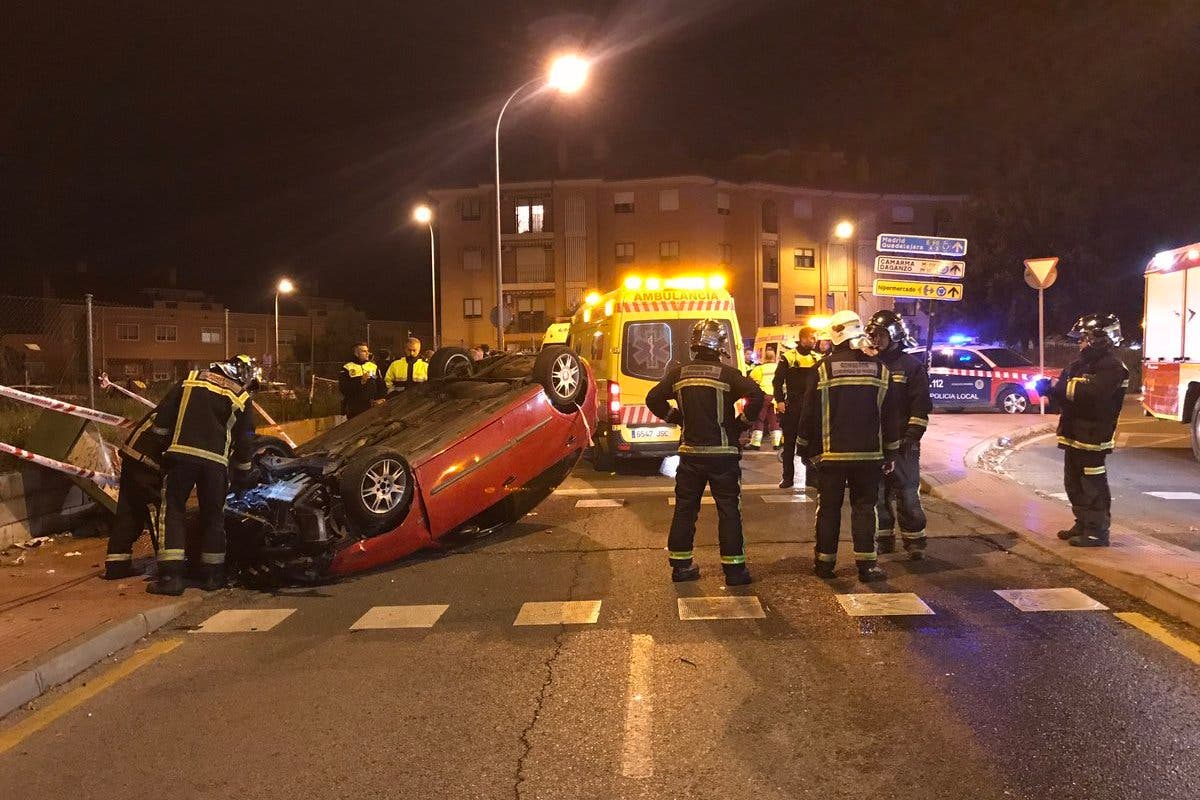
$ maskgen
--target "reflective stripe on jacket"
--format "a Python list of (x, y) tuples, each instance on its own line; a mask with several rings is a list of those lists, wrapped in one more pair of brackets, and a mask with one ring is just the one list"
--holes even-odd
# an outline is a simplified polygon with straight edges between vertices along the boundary
[(386, 389), (390, 391), (408, 384), (426, 382), (428, 378), (428, 363), (419, 357), (404, 356), (392, 362), (384, 379)]
[(171, 432), (166, 453), (204, 459), (229, 467), (232, 450), (235, 468), (249, 469), (253, 431), (253, 413), (249, 406), (250, 396), (241, 385), (222, 374), (208, 370), (192, 370), (181, 384), (182, 391), (165, 399), (156, 416), (156, 424)]

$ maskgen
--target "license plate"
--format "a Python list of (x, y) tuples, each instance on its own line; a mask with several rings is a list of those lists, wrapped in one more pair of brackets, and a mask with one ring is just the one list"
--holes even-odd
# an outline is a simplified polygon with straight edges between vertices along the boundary
[(659, 427), (638, 427), (628, 428), (626, 432), (630, 441), (669, 439), (672, 434), (672, 428), (667, 426)]

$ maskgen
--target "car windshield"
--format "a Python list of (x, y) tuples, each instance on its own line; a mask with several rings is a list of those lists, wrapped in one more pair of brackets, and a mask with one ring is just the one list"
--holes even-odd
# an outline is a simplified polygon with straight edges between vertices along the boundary
[[(691, 360), (690, 343), (692, 329), (699, 318), (626, 322), (623, 332), (622, 353), (622, 372), (630, 377), (659, 381), (674, 362), (686, 363)], [(723, 362), (732, 366), (736, 364), (733, 354), (740, 344), (734, 341), (729, 321), (720, 320), (726, 335), (728, 355), (722, 358)]]
[(1032, 366), (1032, 362), (1019, 353), (1007, 348), (985, 348), (978, 351), (980, 353), (997, 367), (1004, 368), (1025, 367)]

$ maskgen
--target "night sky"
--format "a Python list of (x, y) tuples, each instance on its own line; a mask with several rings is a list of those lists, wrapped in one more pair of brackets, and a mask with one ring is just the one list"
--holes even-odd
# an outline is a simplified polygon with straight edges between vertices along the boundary
[[(737, 157), (780, 149), (843, 151), (872, 165), (869, 188), (975, 192), (1000, 182), (1019, 153), (1052, 185), (1083, 185), (1088, 224), (1117, 226), (1111, 269), (1137, 272), (1154, 250), (1200, 240), (1200, 110), (1200, 3), (1018, 1), (664, 2), (274, 2), (184, 4), (183, 2), (26, 4), (7, 14), (0, 49), (0, 264), (10, 292), (39, 293), (43, 274), (74, 275), (69, 286), (98, 285), (101, 296), (128, 297), (177, 269), (179, 286), (206, 289), (242, 308), (262, 304), (276, 276), (287, 271), (307, 289), (350, 299), (377, 317), (419, 316), (425, 310), (427, 239), (406, 218), (427, 187), (490, 182), (491, 127), (504, 96), (540, 70), (549, 54), (575, 45), (599, 57), (589, 86), (576, 98), (527, 101), (505, 120), (505, 176), (509, 179), (563, 174), (646, 175), (692, 172), (787, 182), (787, 176), (749, 175)], [(1086, 226), (1051, 225), (1046, 244), (1067, 252)], [(850, 177), (830, 175), (830, 189)], [(560, 173), (560, 142), (569, 159)]]

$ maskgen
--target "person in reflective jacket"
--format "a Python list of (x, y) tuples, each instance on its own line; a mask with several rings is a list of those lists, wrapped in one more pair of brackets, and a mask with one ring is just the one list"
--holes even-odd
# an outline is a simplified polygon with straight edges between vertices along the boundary
[(409, 338), (406, 345), (406, 354), (392, 362), (385, 376), (384, 381), (387, 393), (400, 391), (415, 383), (422, 383), (428, 381), (428, 363), (421, 355), (421, 342), (415, 338)]
[[(646, 404), (650, 411), (665, 421), (682, 427), (675, 492), (676, 503), (668, 540), (668, 552), (673, 582), (698, 580), (701, 570), (692, 562), (695, 527), (705, 486), (709, 486), (717, 508), (720, 555), (727, 586), (745, 585), (752, 581), (746, 563), (740, 505), (741, 482), (739, 437), (757, 417), (765, 397), (756, 383), (720, 360), (728, 354), (725, 327), (720, 320), (706, 319), (695, 324), (691, 338), (692, 362), (674, 367), (647, 393)], [(736, 414), (735, 402), (746, 397), (743, 414)]]
[(358, 342), (354, 349), (354, 359), (344, 364), (339, 374), (339, 388), (343, 398), (342, 413), (349, 419), (368, 410), (379, 394), (378, 384), (380, 379), (377, 366), (371, 359), (368, 345), (364, 342)]
[[(108, 542), (103, 579), (114, 580), (132, 577), (140, 573), (133, 566), (132, 548), (144, 530), (152, 529), (161, 499), (161, 470), (163, 453), (167, 445), (170, 431), (157, 425), (158, 407), (143, 417), (120, 448), (121, 460), (117, 506)], [(178, 403), (183, 384), (177, 384), (168, 393), (159, 407)]]
[(1129, 371), (1117, 357), (1116, 350), (1122, 340), (1120, 323), (1115, 314), (1087, 314), (1077, 321), (1068, 335), (1080, 343), (1080, 357), (1066, 368), (1056, 380), (1041, 378), (1036, 385), (1039, 395), (1055, 399), (1062, 409), (1057, 430), (1058, 447), (1064, 451), (1064, 484), (1075, 518), (1073, 527), (1058, 532), (1058, 537), (1077, 547), (1103, 547), (1109, 545), (1111, 496), (1107, 478), (1106, 456), (1114, 449), (1115, 430), (1129, 382)]

